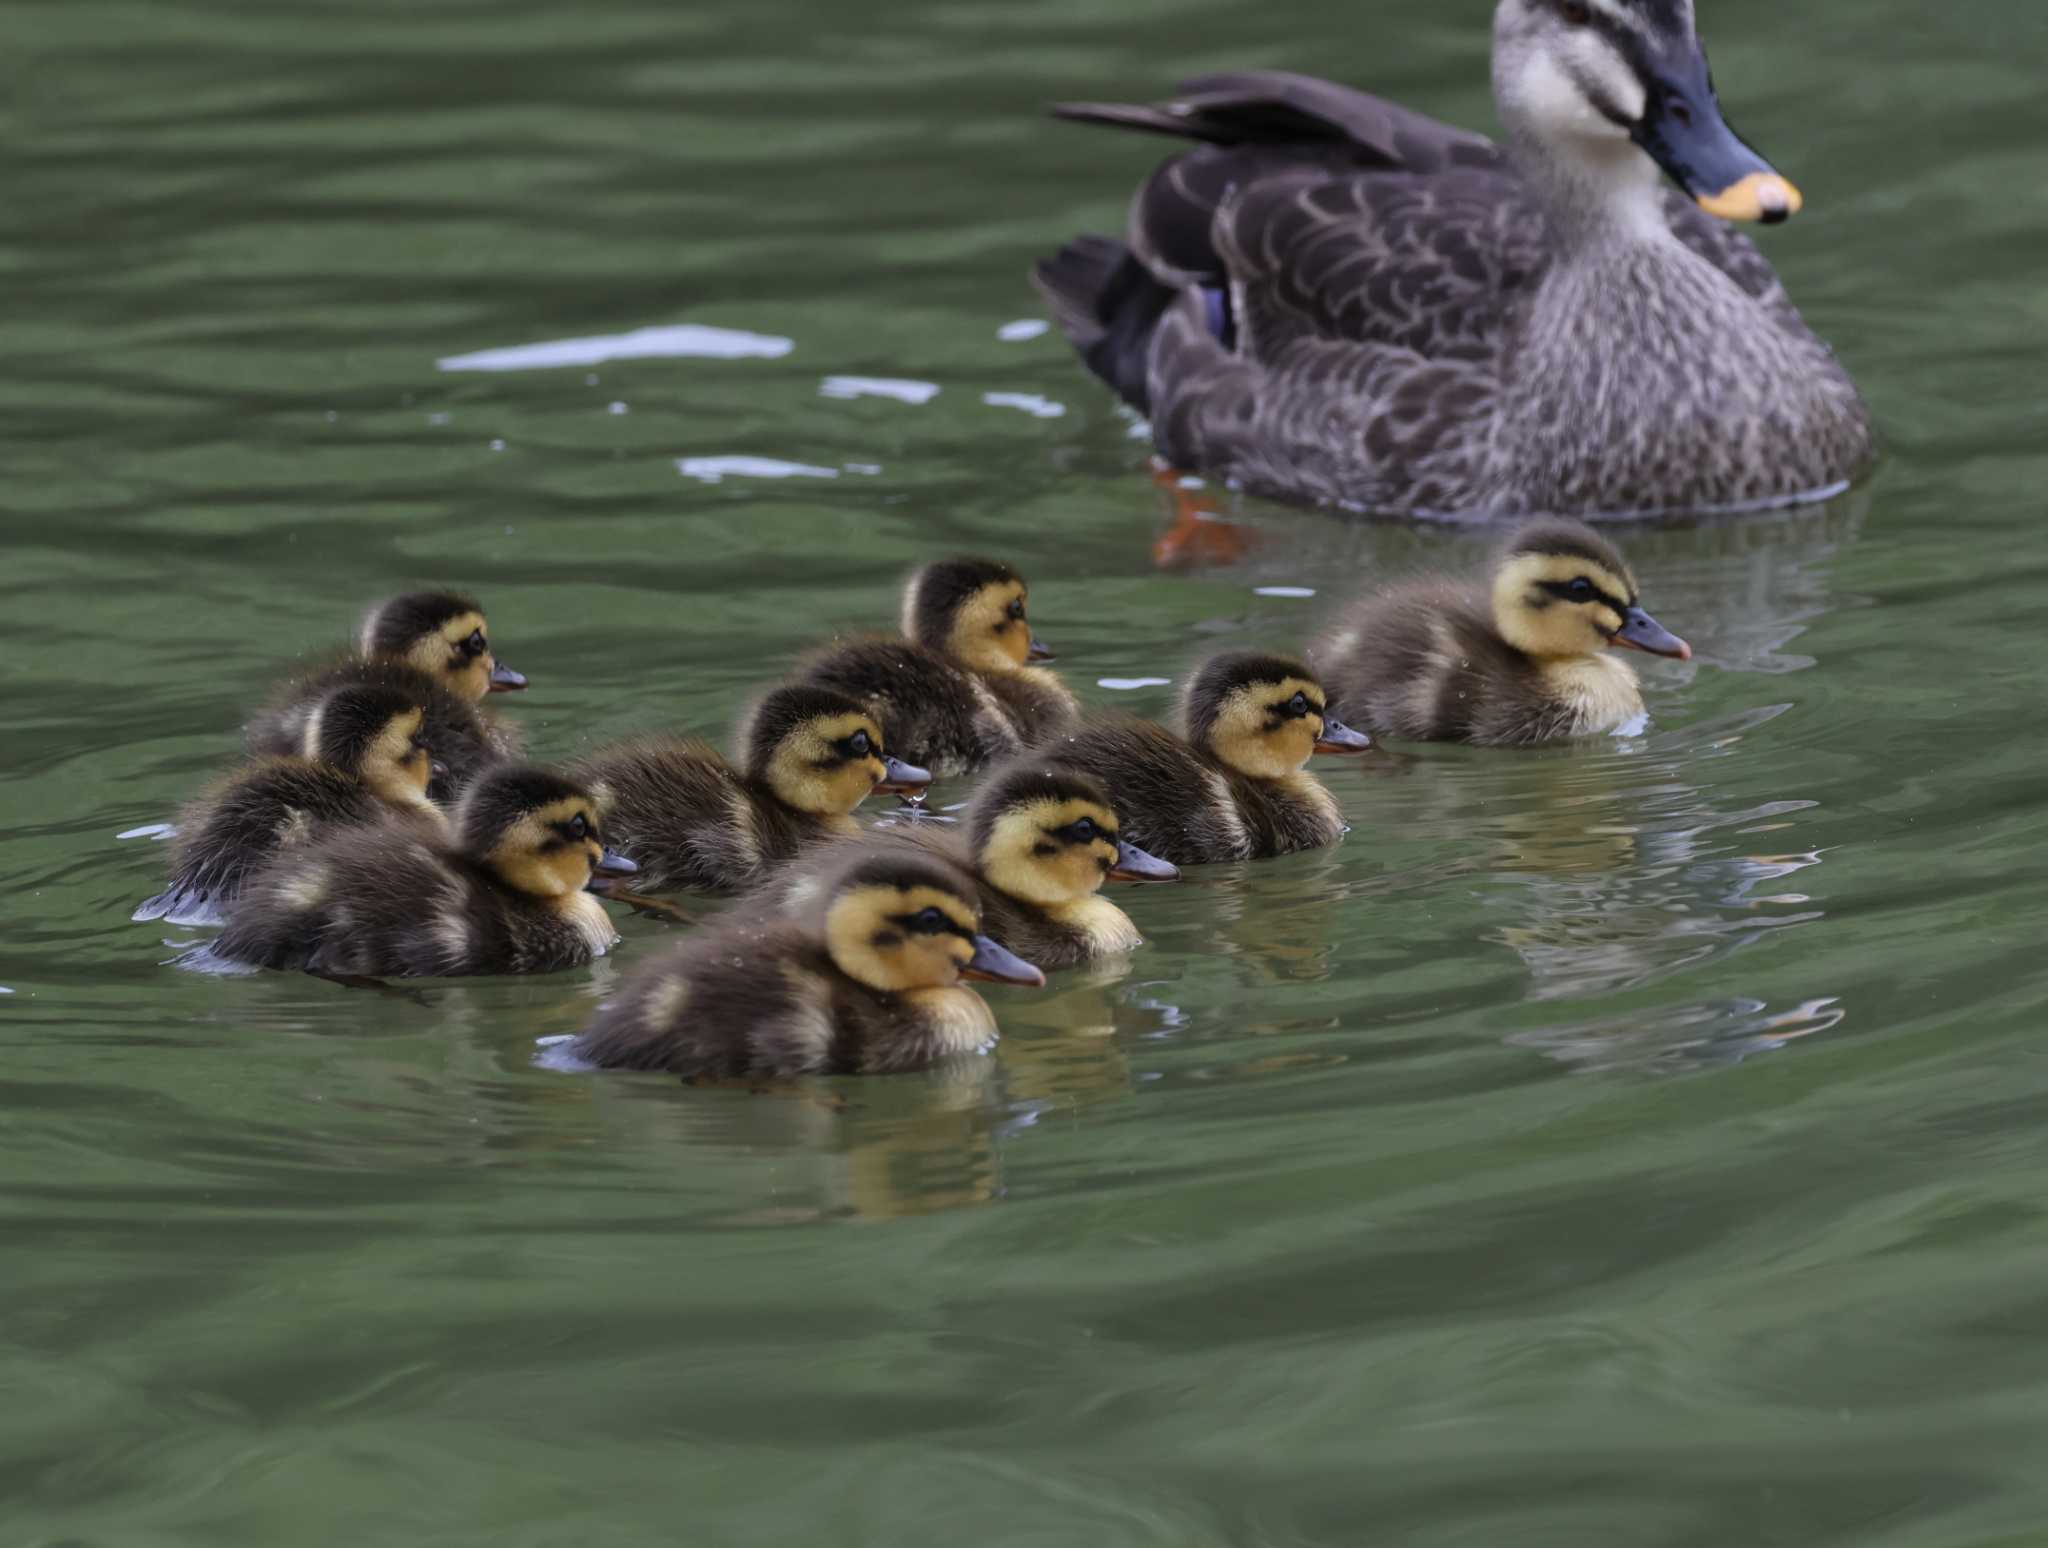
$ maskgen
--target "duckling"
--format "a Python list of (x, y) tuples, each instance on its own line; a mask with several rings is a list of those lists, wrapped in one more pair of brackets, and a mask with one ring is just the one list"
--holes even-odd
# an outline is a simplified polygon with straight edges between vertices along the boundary
[(496, 660), (482, 608), (471, 598), (452, 592), (421, 592), (390, 598), (370, 610), (359, 629), (356, 658), (285, 681), (244, 730), (250, 753), (277, 756), (296, 751), (307, 711), (333, 688), (356, 682), (375, 682), (404, 689), (421, 699), (426, 735), (447, 772), (437, 776), (429, 792), (437, 802), (449, 802), (481, 768), (519, 756), (520, 740), (516, 727), (481, 712), (476, 706), (490, 694), (525, 689), (527, 678)]
[(892, 748), (942, 778), (968, 773), (1063, 733), (1077, 718), (1076, 700), (1047, 664), (1057, 658), (1030, 631), (1026, 582), (1010, 566), (993, 560), (960, 556), (927, 564), (908, 577), (903, 599), (900, 640), (873, 638), (836, 642), (807, 657), (797, 668), (800, 678), (853, 695), (875, 713)]
[(787, 1077), (814, 1074), (877, 1074), (909, 1071), (986, 1047), (997, 1033), (993, 1014), (981, 997), (959, 983), (963, 977), (1040, 986), (1044, 975), (983, 934), (973, 878), (939, 857), (857, 847), (802, 914), (740, 912), (699, 933), (638, 970), (566, 1051), (572, 1059), (598, 1067), (669, 1071), (697, 1078)]
[(1313, 753), (1362, 753), (1371, 743), (1327, 713), (1323, 687), (1306, 664), (1289, 657), (1247, 651), (1222, 653), (1204, 662), (1189, 682), (1181, 710), (1185, 737), (1148, 721), (1114, 720), (1091, 723), (1048, 752), (1059, 760), (1097, 773), (1112, 791), (1124, 838), (1177, 865), (1270, 857), (1334, 844), (1346, 829), (1333, 796), (1305, 767)]
[(721, 892), (742, 891), (808, 846), (859, 832), (849, 813), (873, 791), (918, 795), (930, 784), (929, 772), (887, 755), (880, 726), (856, 699), (821, 687), (793, 683), (768, 693), (740, 728), (741, 767), (736, 768), (705, 742), (675, 737), (647, 737), (605, 748), (578, 763), (573, 771), (595, 796), (617, 850), (640, 866), (646, 891), (685, 887)]
[(636, 868), (604, 848), (596, 801), (581, 784), (528, 765), (503, 765), (478, 777), (453, 813), (453, 840), (433, 840), (395, 824), (347, 830), (280, 857), (247, 884), (222, 933), (203, 954), (211, 959), (346, 978), (536, 973), (578, 966), (606, 953), (617, 938), (606, 910), (587, 888), (597, 879), (629, 874)]
[(1645, 712), (1636, 672), (1608, 648), (1619, 647), (1685, 660), (1692, 649), (1641, 609), (1636, 578), (1614, 546), (1581, 522), (1553, 519), (1526, 524), (1500, 549), (1488, 584), (1424, 578), (1389, 587), (1358, 602), (1314, 652), (1338, 709), (1379, 735), (1416, 740), (1514, 746), (1612, 732)]
[[(976, 877), (984, 933), (1043, 969), (1063, 968), (1136, 949), (1143, 942), (1128, 914), (1098, 894), (1105, 881), (1175, 881), (1179, 870), (1121, 838), (1117, 813), (1106, 786), (1095, 775), (1028, 753), (992, 771), (966, 809), (961, 828), (919, 823), (868, 835), (858, 842), (874, 849), (936, 853)], [(793, 906), (811, 899), (844, 858), (834, 848), (778, 876), (771, 892)]]
[(255, 759), (203, 793), (180, 815), (168, 889), (138, 905), (131, 918), (140, 921), (163, 919), (178, 925), (219, 924), (250, 875), (280, 851), (298, 847), (339, 828), (375, 822), (392, 813), (404, 814), (430, 835), (446, 835), (445, 818), (426, 793), (435, 768), (422, 732), (423, 709), (416, 696), (389, 685), (358, 683), (331, 691), (314, 704), (303, 720), (301, 748), (296, 756)]

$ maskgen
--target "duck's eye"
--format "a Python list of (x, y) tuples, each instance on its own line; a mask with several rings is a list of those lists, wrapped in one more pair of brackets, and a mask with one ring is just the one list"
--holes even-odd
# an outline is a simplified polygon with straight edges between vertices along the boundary
[(1011, 621), (1023, 621), (1026, 616), (1026, 608), (1024, 600), (1020, 597), (1012, 600), (1006, 611), (1007, 618)]
[(856, 758), (865, 758), (873, 752), (873, 741), (865, 730), (856, 732), (844, 742), (843, 746), (850, 756)]
[(1098, 827), (1091, 819), (1084, 817), (1072, 824), (1068, 831), (1073, 841), (1080, 844), (1088, 844), (1094, 842), (1099, 833)]
[(1559, 13), (1565, 22), (1574, 27), (1581, 27), (1589, 25), (1593, 19), (1590, 6), (1578, 0), (1565, 0), (1559, 7)]
[(1566, 593), (1569, 599), (1575, 602), (1587, 602), (1593, 600), (1597, 594), (1596, 589), (1590, 580), (1584, 577), (1578, 577), (1571, 581), (1566, 588)]
[(571, 839), (577, 841), (584, 841), (589, 835), (589, 824), (586, 816), (579, 812), (567, 824), (566, 831)]
[(928, 907), (912, 917), (910, 923), (912, 928), (920, 933), (931, 934), (942, 933), (949, 928), (951, 922), (943, 911), (935, 907)]
[(1312, 707), (1305, 693), (1297, 692), (1288, 702), (1286, 706), (1287, 712), (1294, 717), (1304, 717), (1311, 713)]
[(481, 628), (473, 631), (461, 644), (460, 649), (465, 656), (473, 659), (481, 656), (488, 651), (488, 642)]

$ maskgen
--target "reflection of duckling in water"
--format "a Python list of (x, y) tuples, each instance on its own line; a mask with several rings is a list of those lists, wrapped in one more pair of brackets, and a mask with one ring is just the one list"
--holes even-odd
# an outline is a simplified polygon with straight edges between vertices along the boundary
[(180, 816), (168, 889), (142, 903), (131, 916), (138, 921), (161, 919), (180, 925), (219, 924), (251, 875), (280, 851), (305, 845), (339, 828), (374, 823), (396, 812), (414, 819), (430, 837), (446, 834), (445, 819), (425, 795), (434, 769), (422, 732), (422, 705), (400, 688), (360, 683), (327, 693), (303, 718), (300, 756), (257, 759), (198, 797)]
[(413, 695), (424, 709), (424, 735), (447, 772), (437, 776), (430, 792), (437, 801), (451, 800), (483, 767), (518, 756), (519, 738), (515, 728), (478, 710), (479, 703), (491, 693), (524, 689), (526, 677), (498, 663), (489, 641), (486, 619), (476, 601), (456, 593), (431, 592), (402, 595), (379, 604), (366, 616), (358, 636), (356, 659), (287, 680), (245, 728), (246, 746), (257, 755), (286, 756), (300, 747), (306, 715), (333, 689), (360, 682), (395, 687)]
[(1241, 651), (1218, 654), (1201, 665), (1190, 682), (1181, 707), (1185, 738), (1153, 723), (1120, 719), (1094, 722), (1046, 750), (1049, 756), (1097, 774), (1107, 785), (1121, 817), (1123, 838), (1176, 865), (1263, 858), (1334, 844), (1345, 830), (1334, 796), (1305, 768), (1312, 754), (1362, 752), (1370, 743), (1328, 714), (1322, 687), (1307, 665), (1288, 657)]
[(972, 772), (1016, 751), (1045, 742), (1070, 726), (1077, 714), (1074, 698), (1056, 674), (1042, 664), (1054, 657), (1031, 633), (1026, 582), (1008, 565), (987, 559), (957, 558), (928, 563), (908, 579), (903, 602), (902, 639), (858, 639), (826, 645), (799, 664), (797, 676), (855, 697), (877, 717), (889, 747), (942, 778)]
[(1377, 736), (1511, 746), (1616, 731), (1645, 711), (1636, 674), (1610, 646), (1689, 660), (1691, 649), (1642, 610), (1635, 577), (1614, 547), (1583, 523), (1544, 519), (1525, 526), (1511, 538), (1496, 561), (1489, 589), (1466, 582), (1424, 578), (1393, 585), (1358, 602), (1313, 652), (1336, 708)]
[[(1092, 775), (1029, 753), (991, 773), (965, 811), (961, 829), (940, 829), (921, 823), (871, 834), (858, 842), (876, 852), (921, 850), (942, 855), (977, 879), (983, 933), (1042, 969), (1065, 968), (1099, 957), (1131, 952), (1142, 940), (1124, 911), (1099, 895), (1104, 881), (1170, 881), (1178, 870), (1120, 838), (1120, 823), (1105, 786)], [(829, 850), (771, 882), (771, 894), (795, 905), (813, 898), (845, 859)]]
[(861, 850), (835, 874), (817, 902), (796, 915), (730, 915), (640, 968), (564, 1052), (569, 1059), (601, 1067), (669, 1071), (693, 1077), (738, 1078), (910, 1071), (984, 1048), (996, 1035), (996, 1022), (985, 1001), (961, 984), (963, 976), (1042, 986), (1043, 974), (981, 934), (975, 882), (958, 868), (933, 856)]
[(471, 786), (454, 814), (454, 842), (433, 842), (391, 824), (350, 830), (282, 857), (249, 882), (222, 935), (203, 952), (212, 959), (347, 978), (544, 972), (582, 965), (605, 953), (617, 938), (605, 909), (587, 889), (595, 876), (631, 873), (631, 865), (604, 850), (595, 803), (584, 788), (547, 770), (515, 764), (492, 770)]
[(599, 750), (573, 767), (600, 804), (611, 844), (642, 869), (642, 889), (682, 887), (731, 892), (756, 884), (807, 847), (859, 832), (849, 813), (872, 792), (920, 793), (930, 783), (929, 773), (887, 755), (878, 723), (856, 699), (807, 684), (774, 689), (751, 713), (738, 734), (744, 765), (736, 769), (705, 742), (675, 737), (647, 737)]

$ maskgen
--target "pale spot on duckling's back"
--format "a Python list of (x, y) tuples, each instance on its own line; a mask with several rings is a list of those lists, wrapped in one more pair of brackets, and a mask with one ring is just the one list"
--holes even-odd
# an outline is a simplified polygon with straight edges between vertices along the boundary
[(301, 911), (310, 911), (319, 908), (326, 900), (331, 879), (328, 869), (323, 865), (315, 863), (306, 865), (281, 881), (278, 887), (278, 897), (287, 907)]
[(1211, 813), (1219, 830), (1226, 836), (1226, 846), (1235, 858), (1249, 857), (1253, 847), (1249, 830), (1238, 811), (1235, 794), (1227, 777), (1217, 770), (1205, 770), (1203, 776), (1211, 795)]
[(593, 956), (604, 956), (618, 941), (619, 937), (609, 915), (597, 897), (587, 892), (565, 894), (554, 903), (562, 918), (574, 927)]

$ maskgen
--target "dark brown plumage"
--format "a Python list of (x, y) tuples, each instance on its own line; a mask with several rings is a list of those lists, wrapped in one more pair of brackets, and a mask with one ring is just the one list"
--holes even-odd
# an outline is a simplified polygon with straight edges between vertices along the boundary
[(1096, 775), (1108, 786), (1122, 821), (1122, 836), (1151, 854), (1178, 865), (1263, 858), (1334, 844), (1346, 829), (1329, 790), (1303, 768), (1312, 752), (1348, 738), (1347, 751), (1365, 744), (1324, 713), (1323, 693), (1309, 667), (1289, 657), (1230, 651), (1205, 662), (1191, 680), (1181, 708), (1185, 737), (1151, 722), (1125, 718), (1095, 720), (1044, 752)]
[(574, 782), (540, 769), (511, 765), (488, 772), (473, 785), (455, 814), (455, 840), (432, 841), (387, 824), (343, 832), (277, 859), (249, 882), (219, 938), (199, 954), (203, 959), (345, 977), (394, 977), (546, 972), (577, 966), (605, 953), (616, 938), (605, 909), (585, 888), (594, 874), (615, 864), (604, 855), (594, 801)]
[(878, 724), (857, 699), (813, 684), (795, 684), (769, 692), (749, 716), (739, 738), (744, 763), (736, 768), (704, 741), (668, 736), (644, 737), (601, 749), (573, 766), (601, 805), (612, 844), (641, 867), (640, 891), (683, 887), (716, 892), (743, 891), (807, 849), (857, 831), (848, 813), (881, 786), (908, 790), (929, 779), (923, 771), (889, 757)]
[(960, 869), (932, 856), (860, 850), (827, 879), (817, 903), (795, 915), (747, 910), (720, 920), (639, 968), (565, 1051), (571, 1059), (605, 1068), (668, 1071), (696, 1078), (769, 1078), (823, 1074), (887, 1074), (924, 1068), (940, 1059), (979, 1050), (995, 1037), (995, 1020), (980, 997), (957, 982), (963, 967), (986, 960), (1014, 973), (1025, 965), (985, 955), (991, 943), (979, 940), (973, 883)]
[(298, 755), (254, 759), (202, 794), (181, 813), (171, 855), (170, 886), (138, 906), (131, 917), (139, 921), (162, 919), (178, 925), (218, 925), (252, 873), (281, 851), (308, 844), (339, 829), (403, 818), (430, 836), (445, 832), (445, 820), (425, 795), (432, 768), (417, 697), (391, 686), (358, 684), (333, 690), (313, 705)]
[(525, 678), (496, 662), (480, 605), (462, 593), (422, 592), (392, 597), (372, 608), (361, 624), (352, 658), (302, 672), (280, 684), (244, 729), (245, 747), (256, 756), (286, 756), (296, 749), (309, 708), (337, 688), (360, 684), (392, 688), (413, 695), (424, 709), (426, 738), (442, 768), (429, 792), (438, 802), (451, 802), (482, 769), (518, 758), (522, 740), (516, 725), (481, 710), (479, 700), (488, 693), (524, 687)]
[(1423, 576), (1381, 587), (1350, 605), (1312, 653), (1337, 713), (1382, 737), (1513, 747), (1613, 731), (1642, 715), (1643, 704), (1634, 672), (1611, 646), (1633, 644), (1657, 654), (1689, 656), (1689, 648), (1642, 611), (1634, 575), (1615, 546), (1580, 523), (1550, 518), (1524, 525), (1501, 546), (1486, 576), (1467, 579)]
[(969, 773), (1058, 734), (1073, 722), (1077, 706), (1055, 673), (1032, 662), (1051, 658), (1032, 636), (1027, 613), (1028, 588), (1020, 575), (1000, 561), (959, 557), (924, 565), (905, 582), (901, 640), (875, 637), (834, 641), (799, 663), (799, 677), (859, 698), (877, 716), (892, 751), (942, 778)]

